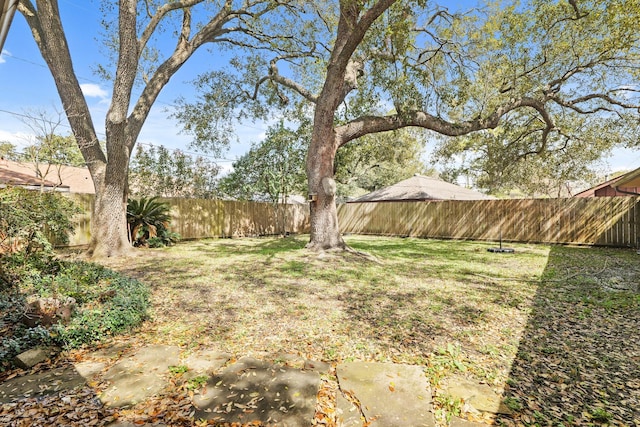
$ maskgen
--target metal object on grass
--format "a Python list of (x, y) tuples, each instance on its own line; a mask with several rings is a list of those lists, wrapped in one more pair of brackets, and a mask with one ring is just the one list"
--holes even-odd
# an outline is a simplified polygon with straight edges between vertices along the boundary
[(502, 235), (501, 230), (500, 228), (499, 239), (499, 247), (488, 248), (488, 251), (494, 253), (513, 253), (516, 251), (512, 248), (507, 248), (503, 247), (502, 242)]

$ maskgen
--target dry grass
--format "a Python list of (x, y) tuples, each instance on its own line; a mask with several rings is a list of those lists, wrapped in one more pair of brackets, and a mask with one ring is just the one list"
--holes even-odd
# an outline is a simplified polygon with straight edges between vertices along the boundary
[(461, 374), (505, 390), (506, 403), (514, 410), (514, 415), (499, 420), (506, 425), (564, 425), (589, 424), (640, 425), (640, 307), (638, 255), (632, 250), (585, 248), (514, 244), (515, 254), (487, 253), (490, 243), (350, 236), (346, 240), (351, 247), (370, 256), (350, 252), (317, 254), (304, 250), (306, 235), (281, 239), (210, 240), (184, 243), (168, 249), (139, 251), (136, 258), (110, 265), (149, 284), (153, 293), (154, 316), (134, 338), (142, 342), (158, 342), (180, 345), (187, 350), (202, 346), (278, 362), (283, 353), (332, 362), (355, 360), (389, 361), (423, 365), (435, 388), (452, 373)]
[(212, 240), (184, 243), (170, 249), (141, 251), (136, 258), (114, 267), (149, 284), (153, 288), (154, 318), (143, 330), (142, 339), (191, 347), (212, 346), (239, 355), (247, 354), (274, 360), (282, 353), (298, 354), (311, 359), (332, 361), (369, 360), (425, 364), (433, 353), (453, 345), (465, 355), (458, 355), (482, 377), (492, 382), (505, 380), (529, 311), (537, 285), (546, 265), (549, 247), (517, 244), (515, 255), (495, 255), (485, 250), (492, 245), (485, 243), (363, 237), (348, 237), (349, 246), (374, 256), (375, 260), (352, 253), (312, 253), (304, 250), (305, 236), (283, 239)]

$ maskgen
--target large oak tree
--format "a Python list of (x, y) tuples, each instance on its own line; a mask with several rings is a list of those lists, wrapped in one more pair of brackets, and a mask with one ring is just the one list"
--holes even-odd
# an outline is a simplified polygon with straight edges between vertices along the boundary
[[(640, 2), (636, 0), (582, 1), (575, 0), (506, 2), (499, 1), (465, 13), (447, 10), (445, 2), (381, 0), (339, 0), (303, 4), (292, 18), (282, 17), (283, 42), (256, 47), (259, 54), (244, 62), (238, 59), (236, 73), (248, 70), (241, 79), (229, 74), (211, 74), (199, 81), (199, 87), (204, 91), (203, 102), (186, 107), (192, 118), (206, 109), (212, 99), (220, 100), (215, 91), (224, 82), (224, 100), (236, 99), (230, 93), (234, 83), (249, 100), (289, 102), (295, 96), (313, 106), (313, 131), (307, 155), (308, 188), (314, 199), (311, 205), (311, 235), (308, 248), (320, 250), (345, 247), (338, 225), (335, 199), (334, 162), (339, 148), (366, 135), (414, 126), (426, 129), (439, 135), (453, 138), (496, 128), (502, 123), (511, 123), (514, 131), (504, 145), (518, 145), (514, 159), (556, 150), (580, 149), (572, 142), (585, 140), (580, 124), (588, 120), (590, 129), (599, 121), (620, 126), (630, 114), (637, 118), (639, 103), (637, 86), (640, 33), (635, 29), (640, 13)], [(202, 130), (215, 121), (200, 118), (198, 137), (206, 134)], [(260, 65), (267, 71), (259, 74)]]
[[(18, 9), (26, 19), (35, 40), (53, 76), (65, 112), (81, 152), (90, 171), (96, 189), (89, 253), (96, 257), (117, 256), (127, 253), (129, 246), (126, 225), (127, 178), (130, 158), (142, 127), (155, 101), (170, 79), (196, 51), (206, 45), (216, 43), (247, 43), (254, 35), (249, 24), (285, 3), (262, 0), (236, 1), (217, 1), (191, 0), (157, 1), (119, 0), (117, 4), (105, 2), (106, 21), (114, 16), (111, 45), (116, 55), (113, 73), (113, 93), (104, 126), (106, 137), (106, 150), (101, 149), (89, 109), (76, 77), (57, 0), (20, 0)], [(133, 90), (136, 84), (142, 84), (141, 94), (134, 99)], [(147, 67), (143, 66), (148, 58), (159, 59)], [(163, 36), (163, 44), (152, 45)], [(166, 42), (173, 32), (173, 44)]]

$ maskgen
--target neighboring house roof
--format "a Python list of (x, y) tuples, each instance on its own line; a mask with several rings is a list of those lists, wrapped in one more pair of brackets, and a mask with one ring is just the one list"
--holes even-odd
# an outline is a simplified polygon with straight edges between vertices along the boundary
[(352, 200), (347, 203), (375, 202), (404, 201), (443, 200), (482, 200), (493, 199), (493, 197), (488, 195), (434, 178), (420, 175), (416, 175), (410, 178), (393, 185), (374, 191)]
[(576, 194), (574, 197), (579, 197), (583, 198), (588, 197), (613, 196), (621, 196), (640, 195), (640, 168), (639, 168), (632, 171), (609, 180)]
[[(39, 166), (40, 173), (44, 175), (44, 179), (54, 186), (68, 188), (68, 191), (74, 193), (82, 193), (95, 194), (94, 186), (89, 172), (87, 168), (74, 167), (61, 165), (49, 165), (45, 164)], [(11, 172), (21, 174), (31, 179), (36, 180), (38, 186), (40, 185), (41, 179), (35, 175), (35, 164), (23, 162), (17, 162), (1, 159), (0, 162), (0, 171)], [(0, 174), (0, 184), (5, 182)]]
[(29, 189), (38, 189), (43, 188), (47, 190), (52, 190), (68, 192), (70, 187), (58, 185), (50, 181), (45, 180), (43, 181), (35, 177), (11, 170), (0, 167), (0, 188), (8, 186), (14, 186), (23, 187)]
[(640, 187), (640, 168), (638, 168), (621, 176), (617, 183), (616, 187), (625, 188), (633, 188)]

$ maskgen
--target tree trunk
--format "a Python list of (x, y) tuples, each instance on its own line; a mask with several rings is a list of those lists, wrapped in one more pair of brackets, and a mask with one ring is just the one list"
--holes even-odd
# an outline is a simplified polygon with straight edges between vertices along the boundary
[(103, 181), (100, 185), (100, 188), (96, 187), (96, 194), (93, 207), (91, 226), (91, 238), (88, 253), (92, 258), (98, 258), (122, 256), (127, 254), (131, 247), (128, 239), (128, 235), (126, 217), (126, 199), (123, 199), (124, 195), (124, 188), (119, 185), (107, 184)]
[[(129, 160), (129, 154), (125, 143), (115, 141), (120, 139), (109, 132), (107, 133), (112, 136), (107, 142), (110, 154), (109, 160), (104, 169), (98, 169), (92, 175), (96, 191), (92, 213), (91, 230), (91, 239), (88, 252), (90, 256), (94, 258), (126, 256), (132, 247), (129, 241), (126, 215), (128, 190), (127, 185), (127, 176)], [(121, 139), (125, 135), (119, 135)]]
[(324, 114), (316, 108), (316, 120), (307, 159), (307, 172), (309, 192), (312, 197), (310, 201), (310, 242), (306, 245), (308, 249), (320, 251), (334, 249), (345, 249), (346, 245), (343, 240), (339, 229), (335, 196), (336, 190), (334, 178), (334, 161), (338, 144), (333, 128), (333, 114)]

